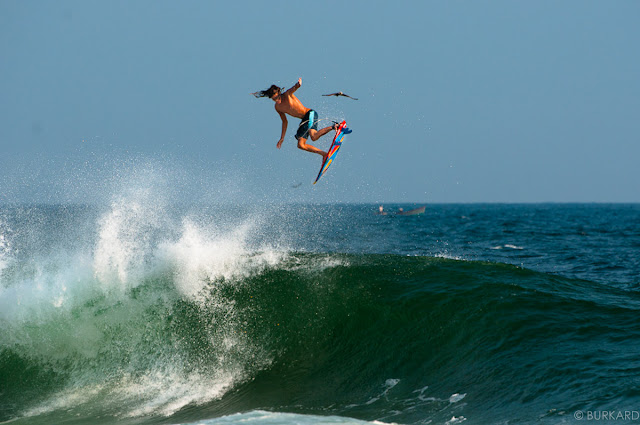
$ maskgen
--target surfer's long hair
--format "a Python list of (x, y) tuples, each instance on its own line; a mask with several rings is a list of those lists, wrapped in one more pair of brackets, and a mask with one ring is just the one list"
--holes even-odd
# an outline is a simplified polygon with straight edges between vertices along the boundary
[(266, 97), (271, 98), (274, 94), (279, 93), (284, 89), (272, 84), (268, 89), (252, 93), (256, 98)]

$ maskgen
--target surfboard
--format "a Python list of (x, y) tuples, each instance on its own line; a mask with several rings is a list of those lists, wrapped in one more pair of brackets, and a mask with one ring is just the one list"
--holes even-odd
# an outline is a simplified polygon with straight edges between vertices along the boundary
[(353, 131), (346, 127), (346, 121), (342, 121), (339, 125), (338, 129), (331, 145), (328, 152), (328, 156), (322, 164), (320, 170), (316, 179), (313, 184), (315, 185), (321, 177), (325, 174), (327, 170), (334, 161), (338, 151), (342, 144), (344, 138), (346, 134), (349, 134)]

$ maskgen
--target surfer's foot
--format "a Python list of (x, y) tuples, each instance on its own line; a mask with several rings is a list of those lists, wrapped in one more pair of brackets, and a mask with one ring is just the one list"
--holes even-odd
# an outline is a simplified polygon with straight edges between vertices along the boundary
[(334, 123), (332, 127), (332, 128), (336, 133), (338, 132), (339, 124), (339, 123), (334, 122)]
[(322, 152), (322, 156), (323, 158), (322, 163), (324, 164), (326, 161), (328, 156), (328, 152)]

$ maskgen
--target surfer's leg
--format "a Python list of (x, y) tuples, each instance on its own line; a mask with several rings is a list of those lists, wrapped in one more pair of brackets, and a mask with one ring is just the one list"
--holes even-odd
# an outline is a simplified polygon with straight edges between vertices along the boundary
[(313, 129), (309, 130), (309, 134), (312, 141), (317, 141), (318, 139), (326, 134), (332, 130), (333, 130), (337, 129), (336, 128), (335, 124), (334, 126), (326, 127), (318, 131), (314, 130)]
[(298, 141), (298, 148), (310, 152), (319, 154), (323, 156), (323, 160), (327, 155), (327, 152), (325, 152), (319, 149), (312, 145), (306, 143), (307, 139), (303, 138), (299, 138)]

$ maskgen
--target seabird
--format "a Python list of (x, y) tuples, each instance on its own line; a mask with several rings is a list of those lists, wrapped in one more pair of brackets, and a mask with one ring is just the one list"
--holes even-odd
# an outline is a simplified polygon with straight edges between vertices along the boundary
[(343, 93), (344, 92), (335, 92), (337, 93), (327, 94), (322, 95), (325, 96), (336, 96), (336, 97), (340, 96), (347, 97), (354, 100), (359, 100), (356, 98), (354, 98), (348, 95)]

